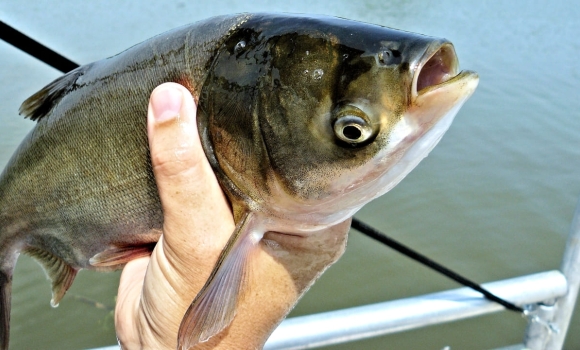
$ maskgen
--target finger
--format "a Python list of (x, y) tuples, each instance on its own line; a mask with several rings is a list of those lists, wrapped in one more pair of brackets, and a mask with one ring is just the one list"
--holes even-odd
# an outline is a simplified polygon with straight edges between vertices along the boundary
[(311, 233), (307, 238), (297, 236), (289, 235), (273, 232), (269, 232), (264, 236), (263, 243), (264, 249), (282, 265), (291, 277), (298, 293), (304, 292), (322, 273), (326, 268), (334, 263), (341, 257), (345, 250), (351, 223), (350, 218), (343, 222), (320, 231)]
[(133, 348), (137, 348), (139, 343), (139, 334), (135, 319), (137, 318), (141, 292), (142, 292), (143, 282), (150, 257), (142, 257), (128, 262), (125, 266), (122, 272), (119, 284), (117, 300), (115, 310), (115, 324), (117, 335), (127, 349)]

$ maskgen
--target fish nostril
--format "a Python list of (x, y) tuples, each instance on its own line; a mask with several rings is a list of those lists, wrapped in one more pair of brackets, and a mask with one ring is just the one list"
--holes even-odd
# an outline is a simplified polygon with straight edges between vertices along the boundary
[(453, 48), (451, 45), (447, 44), (442, 46), (435, 54), (431, 56), (423, 66), (419, 69), (416, 87), (417, 93), (420, 93), (423, 89), (443, 83), (448, 80), (457, 75), (458, 65), (457, 57)]

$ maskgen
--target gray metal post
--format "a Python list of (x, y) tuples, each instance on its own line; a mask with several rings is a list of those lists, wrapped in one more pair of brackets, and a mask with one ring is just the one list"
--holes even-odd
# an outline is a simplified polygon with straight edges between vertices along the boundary
[(566, 278), (568, 286), (568, 290), (566, 295), (556, 300), (555, 304), (538, 305), (536, 310), (532, 310), (532, 315), (526, 331), (524, 342), (527, 348), (534, 350), (538, 349), (553, 350), (557, 350), (562, 349), (577, 298), (580, 285), (580, 202), (579, 202), (574, 215), (561, 267), (561, 271)]

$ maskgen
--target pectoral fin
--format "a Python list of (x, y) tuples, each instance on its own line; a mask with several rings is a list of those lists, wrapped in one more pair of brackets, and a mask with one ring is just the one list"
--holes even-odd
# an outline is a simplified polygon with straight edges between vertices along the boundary
[(178, 337), (178, 349), (189, 349), (199, 343), (204, 342), (224, 329), (231, 323), (236, 313), (237, 304), (249, 276), (248, 262), (252, 253), (256, 251), (257, 245), (263, 234), (257, 227), (258, 221), (253, 213), (246, 213), (238, 224), (234, 233), (223, 250), (208, 280), (188, 309), (180, 326)]
[(150, 256), (156, 244), (156, 242), (149, 243), (135, 246), (115, 246), (93, 256), (89, 261), (90, 264), (96, 267), (110, 267), (122, 265), (133, 259), (144, 256)]

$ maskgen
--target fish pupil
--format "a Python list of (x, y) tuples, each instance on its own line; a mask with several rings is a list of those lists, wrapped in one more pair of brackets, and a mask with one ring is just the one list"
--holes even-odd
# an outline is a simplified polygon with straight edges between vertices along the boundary
[(357, 126), (353, 125), (346, 125), (343, 129), (342, 134), (347, 138), (354, 141), (360, 139), (361, 135), (362, 137), (362, 132)]
[[(355, 146), (365, 146), (373, 138), (374, 132), (373, 128), (365, 116), (347, 113), (338, 117), (334, 123), (334, 132), (339, 141), (339, 146), (343, 141), (342, 145)], [(346, 108), (351, 112), (363, 114), (359, 109), (351, 106)]]

